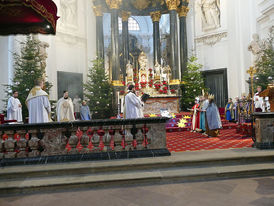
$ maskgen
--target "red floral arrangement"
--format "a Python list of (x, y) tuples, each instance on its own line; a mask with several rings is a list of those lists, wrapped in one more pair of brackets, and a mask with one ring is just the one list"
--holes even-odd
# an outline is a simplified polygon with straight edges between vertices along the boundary
[(157, 90), (159, 90), (161, 86), (161, 84), (155, 83), (154, 85)]
[(147, 83), (148, 82), (140, 82), (141, 86), (141, 88), (145, 88)]
[(151, 77), (154, 75), (151, 73), (148, 75)]
[(166, 94), (167, 94), (167, 90), (163, 90), (163, 93)]
[(122, 81), (122, 83), (125, 87), (125, 81)]
[(171, 93), (174, 93), (172, 94), (176, 93), (175, 89), (171, 89), (171, 91), (170, 89)]
[(119, 95), (124, 95), (125, 93), (124, 89), (123, 91), (122, 89), (119, 93), (121, 94)]
[(168, 89), (165, 85), (165, 87), (163, 87), (163, 90), (166, 91)]
[(152, 72), (152, 68), (149, 68), (149, 72)]
[(163, 81), (163, 85), (167, 85), (167, 82), (165, 81)]
[(163, 93), (164, 91), (163, 90), (159, 90), (159, 93)]

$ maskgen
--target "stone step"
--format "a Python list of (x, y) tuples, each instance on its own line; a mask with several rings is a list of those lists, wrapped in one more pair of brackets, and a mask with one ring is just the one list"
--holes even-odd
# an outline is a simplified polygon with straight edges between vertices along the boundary
[[(201, 166), (205, 167), (210, 166), (229, 165), (242, 164), (265, 163), (274, 162), (274, 151), (262, 151), (251, 148), (246, 149), (242, 149), (203, 151), (186, 152), (174, 153), (170, 156), (150, 158), (142, 158), (118, 160), (96, 161), (74, 162), (67, 163), (35, 165), (13, 166), (9, 166), (0, 168), (0, 181), (11, 179), (22, 179), (36, 177), (41, 177), (61, 175), (93, 174), (98, 173), (105, 173), (109, 172), (137, 170), (166, 168), (177, 167), (185, 167), (185, 168)], [(236, 151), (242, 151), (237, 153)]]
[(170, 168), (149, 170), (129, 171), (122, 171), (103, 174), (70, 175), (38, 178), (29, 178), (22, 180), (0, 181), (0, 194), (5, 195), (14, 193), (41, 192), (72, 189), (77, 188), (97, 188), (100, 186), (116, 186), (138, 184), (168, 183), (212, 180), (228, 178), (250, 177), (259, 176), (274, 175), (274, 163), (259, 163), (261, 164), (239, 165), (220, 166), (208, 167), (186, 168), (177, 167), (179, 168)]

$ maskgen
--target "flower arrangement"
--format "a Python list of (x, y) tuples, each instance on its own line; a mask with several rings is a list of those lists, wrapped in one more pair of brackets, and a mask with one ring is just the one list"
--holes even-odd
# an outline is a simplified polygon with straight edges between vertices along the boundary
[(161, 84), (157, 83), (155, 83), (154, 86), (156, 90), (159, 90), (161, 86)]
[(162, 94), (164, 92), (161, 88), (161, 90), (159, 90), (159, 93)]
[(153, 80), (151, 79), (148, 84), (149, 84), (149, 87), (153, 87)]
[(165, 81), (163, 81), (163, 85), (167, 85), (167, 82)]
[(119, 94), (120, 92), (120, 95), (124, 95), (125, 93), (125, 91), (124, 90), (120, 90)]
[(141, 88), (145, 88), (147, 83), (148, 82), (140, 82), (141, 86)]
[(170, 91), (173, 95), (174, 93), (175, 95), (176, 91), (175, 89), (171, 89)]

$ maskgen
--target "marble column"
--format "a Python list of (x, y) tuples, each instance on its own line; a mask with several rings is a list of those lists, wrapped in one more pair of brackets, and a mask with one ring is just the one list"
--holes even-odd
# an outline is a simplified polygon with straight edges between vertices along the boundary
[(101, 5), (96, 5), (98, 6), (93, 6), (93, 9), (96, 16), (96, 53), (98, 57), (103, 59), (104, 57), (104, 44), (103, 27), (103, 16), (102, 9)]
[(178, 49), (178, 37), (177, 18), (177, 7), (179, 6), (180, 2), (181, 1), (175, 0), (166, 0), (166, 3), (169, 11), (170, 19), (170, 60), (171, 64), (170, 66), (172, 70), (172, 78), (170, 82), (170, 85), (178, 85), (180, 84), (179, 73), (179, 61), (178, 54), (179, 56)]
[(181, 76), (186, 71), (188, 58), (187, 47), (187, 38), (186, 21), (186, 17), (189, 10), (190, 9), (186, 6), (182, 6), (178, 11), (179, 16), (180, 34), (180, 62)]
[(123, 0), (107, 0), (106, 2), (108, 5), (110, 9), (111, 13), (111, 64), (112, 78), (112, 82), (113, 86), (122, 86), (122, 84), (120, 80), (120, 71), (119, 52), (119, 37), (118, 18), (119, 6), (121, 5), (122, 1)]
[(130, 12), (122, 11), (122, 32), (123, 50), (123, 72), (123, 78), (125, 81), (126, 73), (126, 66), (129, 60), (129, 40), (128, 23), (128, 19), (130, 15)]
[(153, 47), (154, 61), (154, 65), (155, 65), (157, 61), (160, 64), (161, 55), (160, 50), (160, 36), (159, 27), (159, 23), (161, 16), (161, 12), (159, 11), (155, 11), (150, 13), (153, 23)]

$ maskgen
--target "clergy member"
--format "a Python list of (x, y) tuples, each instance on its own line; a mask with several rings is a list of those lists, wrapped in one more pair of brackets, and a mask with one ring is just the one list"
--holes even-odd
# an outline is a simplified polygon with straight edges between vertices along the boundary
[(142, 108), (144, 104), (137, 96), (135, 93), (135, 89), (134, 85), (129, 85), (128, 90), (129, 90), (126, 96), (125, 97), (125, 105), (124, 118), (128, 119), (135, 118), (141, 118), (142, 116)]
[(68, 121), (73, 121), (75, 120), (74, 113), (73, 103), (70, 97), (69, 96), (68, 91), (64, 91), (63, 93), (63, 97), (58, 100), (57, 105), (57, 121), (61, 122)]
[(82, 105), (80, 109), (80, 114), (81, 120), (91, 120), (91, 116), (89, 106), (87, 105), (85, 100), (83, 100), (82, 103)]
[(9, 98), (8, 102), (7, 111), (7, 119), (10, 120), (16, 120), (18, 122), (22, 122), (22, 106), (19, 99), (18, 98), (18, 91), (13, 91), (13, 96)]
[(263, 87), (259, 86), (257, 88), (257, 93), (255, 93), (254, 98), (253, 96), (254, 100), (255, 112), (262, 112), (263, 108), (263, 97), (260, 97), (259, 94), (261, 92), (262, 88)]
[(42, 90), (44, 83), (42, 82), (44, 81), (39, 79), (35, 81), (35, 87), (32, 88), (28, 96), (26, 101), (29, 112), (29, 123), (44, 123), (49, 122), (50, 118), (51, 107), (50, 104), (48, 97), (48, 94), (44, 91)]

